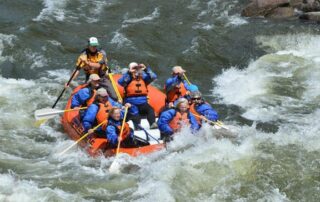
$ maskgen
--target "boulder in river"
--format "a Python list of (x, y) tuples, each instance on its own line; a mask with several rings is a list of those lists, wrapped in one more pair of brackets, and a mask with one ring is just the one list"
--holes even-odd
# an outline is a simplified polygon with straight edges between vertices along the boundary
[(320, 11), (320, 0), (290, 0), (290, 7), (292, 7), (302, 11), (305, 12)]
[(288, 6), (290, 2), (290, 0), (252, 0), (250, 4), (242, 11), (242, 16), (250, 17), (257, 16), (266, 16), (272, 13), (273, 10), (279, 7)]
[(279, 7), (274, 9), (270, 12), (270, 13), (265, 16), (265, 17), (276, 18), (287, 18), (291, 17), (295, 15), (294, 8), (290, 7)]
[(302, 0), (302, 5), (301, 3), (299, 8), (298, 6), (298, 9), (304, 12), (307, 12), (320, 11), (320, 0)]

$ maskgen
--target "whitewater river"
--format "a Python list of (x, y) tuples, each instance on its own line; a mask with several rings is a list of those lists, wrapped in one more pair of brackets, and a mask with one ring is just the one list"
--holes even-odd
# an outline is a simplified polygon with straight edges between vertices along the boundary
[[(249, 19), (240, 17), (239, 13), (248, 1), (244, 0), (164, 0), (160, 1), (152, 0), (28, 0), (0, 0), (0, 201), (166, 201), (273, 201), (320, 201), (320, 45), (319, 24), (288, 20)], [(107, 51), (110, 66), (115, 70), (126, 67), (129, 62), (136, 61), (151, 65), (159, 78), (154, 85), (161, 87), (170, 75), (170, 69), (177, 64), (186, 68), (189, 79), (199, 86), (206, 99), (219, 111), (221, 119), (239, 136), (234, 140), (215, 138), (215, 133), (205, 126), (196, 137), (186, 131), (168, 146), (168, 150), (136, 158), (122, 157), (122, 174), (110, 174), (108, 169), (113, 159), (91, 158), (82, 149), (75, 147), (61, 157), (57, 154), (73, 143), (64, 133), (58, 116), (40, 127), (35, 127), (33, 114), (36, 109), (52, 106), (70, 75), (79, 52), (86, 46), (86, 39), (91, 36), (98, 36), (102, 47)], [(56, 108), (63, 108), (70, 93), (68, 89)]]

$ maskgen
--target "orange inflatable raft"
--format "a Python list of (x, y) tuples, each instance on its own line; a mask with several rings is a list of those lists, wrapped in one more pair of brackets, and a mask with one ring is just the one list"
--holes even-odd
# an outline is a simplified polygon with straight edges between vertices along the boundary
[[(136, 147), (124, 148), (120, 148), (120, 153), (126, 153), (132, 156), (137, 156), (142, 154), (146, 154), (151, 153), (163, 149), (164, 145), (162, 141), (157, 139), (161, 138), (160, 137), (160, 131), (157, 129), (149, 129), (149, 125), (145, 119), (142, 119), (141, 125), (143, 126), (145, 130), (134, 131), (134, 135), (139, 141), (143, 143)], [(83, 135), (83, 131), (79, 117), (79, 111), (71, 111), (64, 113), (61, 119), (62, 124), (65, 131), (71, 139), (77, 141)], [(107, 139), (94, 136), (89, 142), (87, 138), (79, 142), (79, 146), (86, 148), (89, 154), (93, 156), (99, 155), (102, 153), (107, 157), (112, 156), (116, 154), (116, 149), (107, 149)], [(153, 86), (149, 85), (148, 90), (149, 103), (154, 109), (157, 117), (165, 102), (165, 94), (158, 89)], [(121, 75), (113, 75), (113, 77), (117, 84), (117, 86), (122, 97), (124, 94), (124, 90), (117, 82)], [(70, 109), (73, 92), (66, 105), (65, 109)], [(130, 120), (129, 124), (132, 128), (132, 124)]]

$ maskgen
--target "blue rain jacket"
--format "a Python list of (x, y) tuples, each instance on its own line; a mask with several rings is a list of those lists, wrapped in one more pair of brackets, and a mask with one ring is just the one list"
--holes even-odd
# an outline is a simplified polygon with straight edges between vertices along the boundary
[[(147, 96), (134, 96), (132, 97), (127, 97), (124, 99), (124, 103), (129, 103), (132, 105), (139, 105), (147, 103)], [(150, 67), (147, 67), (142, 74), (142, 78), (145, 82), (147, 86), (148, 85), (157, 78), (157, 75), (152, 71)], [(126, 72), (128, 73), (123, 74), (121, 78), (118, 81), (118, 82), (121, 86), (126, 87), (132, 80), (132, 76), (130, 72)], [(130, 113), (134, 114), (135, 113), (134, 108), (133, 108), (129, 110), (130, 112)]]
[[(169, 109), (169, 110), (162, 112), (159, 118), (157, 123), (159, 128), (160, 132), (166, 135), (172, 135), (174, 132), (170, 126), (169, 125), (169, 124), (176, 114), (176, 110), (174, 109)], [(190, 127), (192, 131), (192, 132), (196, 132), (200, 127), (200, 126), (196, 120), (196, 119), (189, 111), (188, 116), (188, 118), (190, 121), (191, 126)]]
[(204, 103), (197, 105), (193, 105), (195, 106), (195, 110), (201, 115), (205, 116), (208, 119), (212, 121), (217, 121), (219, 117), (217, 112), (207, 103), (204, 102)]
[[(106, 136), (108, 140), (109, 144), (113, 145), (111, 146), (116, 146), (118, 143), (118, 138), (119, 132), (117, 128), (114, 126), (121, 126), (122, 124), (122, 119), (118, 120), (120, 121), (115, 121), (114, 119), (110, 118), (108, 122), (108, 124), (106, 130)], [(131, 132), (129, 138), (133, 140), (133, 132), (134, 131), (130, 130)]]
[[(96, 103), (94, 103), (90, 105), (86, 111), (82, 119), (82, 124), (85, 131), (86, 132), (93, 127), (96, 122), (96, 116), (99, 110), (99, 105)], [(115, 101), (111, 98), (109, 96), (108, 100), (111, 104), (113, 107), (117, 107), (121, 108), (122, 106), (121, 104)]]
[(90, 87), (85, 87), (87, 88), (84, 88), (80, 90), (74, 95), (73, 95), (71, 103), (71, 108), (79, 107), (86, 104), (86, 101), (90, 99), (92, 95), (93, 92)]

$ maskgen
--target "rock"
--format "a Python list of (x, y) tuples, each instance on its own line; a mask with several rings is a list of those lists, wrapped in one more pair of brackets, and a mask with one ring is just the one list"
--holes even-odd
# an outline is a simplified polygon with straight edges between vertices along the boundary
[(246, 17), (259, 16), (261, 11), (258, 8), (257, 4), (256, 4), (252, 2), (246, 6), (242, 11), (241, 15)]
[(297, 8), (305, 12), (320, 11), (320, 0), (303, 0), (303, 3)]
[(285, 5), (289, 5), (290, 1), (291, 0), (254, 0), (256, 1), (259, 8), (275, 7), (283, 6)]
[(278, 7), (273, 10), (266, 16), (264, 17), (277, 18), (286, 18), (293, 17), (295, 15), (294, 8), (290, 7)]
[(246, 8), (244, 8), (242, 12), (242, 16), (248, 17), (257, 16), (265, 16), (269, 14), (274, 9), (278, 7), (283, 6), (289, 5), (290, 1), (291, 0), (252, 0), (251, 3), (248, 4)]
[(302, 14), (299, 18), (305, 20), (310, 20), (320, 22), (320, 12), (310, 12)]
[(296, 8), (304, 12), (320, 11), (320, 0), (290, 0), (290, 6), (294, 8)]
[(294, 16), (300, 14), (300, 19), (311, 20), (315, 21), (320, 22), (320, 12), (314, 12), (316, 11), (320, 11), (320, 0), (251, 0), (251, 2), (244, 8), (242, 12), (242, 16), (248, 17), (261, 16), (272, 18), (286, 18)]
[(303, 3), (305, 0), (290, 0), (290, 3), (289, 3), (291, 7), (296, 8), (300, 8)]

